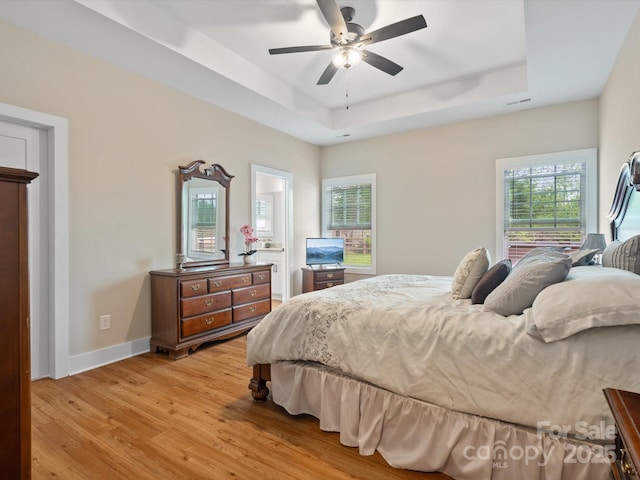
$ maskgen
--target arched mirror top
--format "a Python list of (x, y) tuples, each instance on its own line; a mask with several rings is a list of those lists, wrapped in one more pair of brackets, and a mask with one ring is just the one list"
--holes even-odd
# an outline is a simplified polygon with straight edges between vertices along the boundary
[[(177, 262), (179, 267), (191, 267), (224, 264), (229, 264), (229, 254), (227, 246), (229, 235), (228, 219), (229, 215), (230, 183), (233, 177), (220, 164), (213, 164), (207, 167), (204, 160), (196, 160), (188, 165), (178, 167), (178, 183), (179, 213), (178, 217), (179, 239)], [(184, 256), (181, 264), (180, 255)]]

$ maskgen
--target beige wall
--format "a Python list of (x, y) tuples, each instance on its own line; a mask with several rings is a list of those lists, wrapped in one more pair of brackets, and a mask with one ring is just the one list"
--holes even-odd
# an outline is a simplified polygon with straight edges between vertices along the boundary
[[(250, 164), (255, 163), (293, 173), (294, 225), (296, 232), (317, 231), (319, 204), (319, 148), (193, 98), (125, 70), (0, 22), (0, 102), (68, 118), (69, 123), (70, 283), (70, 354), (74, 355), (150, 336), (150, 292), (148, 270), (172, 267), (176, 250), (176, 167), (197, 159), (222, 164), (234, 178), (231, 185), (231, 232), (250, 221)], [(304, 237), (304, 233), (294, 237), (294, 266), (304, 264)], [(98, 332), (98, 316), (111, 313), (112, 330)], [(299, 292), (300, 277), (292, 266), (294, 276), (293, 293)]]
[[(171, 267), (175, 250), (175, 167), (198, 158), (220, 163), (236, 178), (232, 181), (231, 224), (232, 231), (250, 220), (250, 166), (251, 162), (294, 173), (294, 260), (292, 268), (292, 293), (300, 292), (299, 266), (304, 263), (304, 238), (319, 232), (319, 178), (375, 172), (378, 176), (378, 273), (403, 272), (452, 274), (463, 254), (481, 244), (495, 251), (495, 159), (500, 158), (600, 146), (600, 231), (607, 231), (604, 215), (608, 209), (617, 172), (632, 150), (640, 150), (640, 88), (636, 85), (640, 74), (640, 15), (634, 23), (600, 100), (573, 103), (324, 148), (315, 147), (131, 73), (0, 22), (0, 101), (69, 119), (70, 158), (69, 162), (71, 311), (70, 354), (75, 355), (150, 335), (150, 307), (148, 270)], [(98, 332), (98, 315), (112, 314), (112, 330)]]
[(631, 27), (600, 99), (600, 148), (599, 197), (600, 231), (607, 234), (607, 238), (610, 239), (607, 212), (610, 208), (618, 175), (621, 167), (627, 160), (632, 152), (640, 150), (640, 12), (638, 13)]
[(495, 249), (495, 160), (501, 158), (594, 147), (598, 147), (598, 102), (591, 100), (531, 110), (467, 122), (324, 148), (321, 153), (323, 178), (368, 173), (377, 173), (377, 273), (407, 272), (440, 275), (452, 275), (461, 258), (472, 249), (485, 245), (493, 253)]

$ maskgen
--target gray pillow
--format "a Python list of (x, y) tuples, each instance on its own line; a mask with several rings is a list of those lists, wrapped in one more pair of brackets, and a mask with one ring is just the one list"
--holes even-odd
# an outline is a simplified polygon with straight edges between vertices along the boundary
[(523, 267), (523, 266), (536, 261), (541, 257), (550, 254), (563, 253), (563, 247), (536, 247), (528, 252), (521, 258), (517, 262), (513, 267), (514, 269)]
[(593, 258), (600, 249), (587, 249), (583, 250), (572, 251), (569, 255), (572, 259), (573, 262), (572, 267), (581, 266), (586, 266), (592, 264)]
[(615, 241), (609, 244), (604, 250), (602, 258), (602, 265), (605, 267), (611, 267), (630, 271), (640, 275), (640, 235), (636, 235), (623, 242)]
[(535, 260), (531, 259), (522, 265), (518, 262), (506, 279), (487, 296), (484, 303), (486, 308), (504, 316), (522, 314), (525, 309), (531, 307), (538, 293), (548, 286), (563, 281), (569, 272), (573, 260), (568, 256), (558, 252), (548, 251), (535, 256)]

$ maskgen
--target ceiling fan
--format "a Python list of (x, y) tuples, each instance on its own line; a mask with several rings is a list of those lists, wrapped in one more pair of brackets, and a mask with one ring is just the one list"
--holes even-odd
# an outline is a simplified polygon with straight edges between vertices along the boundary
[(397, 22), (367, 33), (360, 25), (351, 22), (355, 14), (355, 9), (351, 7), (339, 8), (335, 0), (316, 0), (320, 10), (330, 27), (330, 45), (319, 45), (290, 47), (269, 49), (270, 55), (326, 50), (333, 50), (333, 58), (318, 80), (317, 85), (325, 85), (329, 83), (339, 69), (351, 69), (363, 61), (388, 74), (394, 76), (401, 71), (403, 67), (384, 57), (364, 49), (365, 46), (400, 36), (427, 27), (424, 17), (420, 15)]

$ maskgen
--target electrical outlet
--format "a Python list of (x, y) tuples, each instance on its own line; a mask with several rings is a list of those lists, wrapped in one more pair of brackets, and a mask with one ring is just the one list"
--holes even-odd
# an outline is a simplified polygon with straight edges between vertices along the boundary
[(99, 330), (102, 330), (101, 331), (110, 329), (111, 319), (110, 315), (108, 314), (106, 315), (101, 315), (99, 318)]

